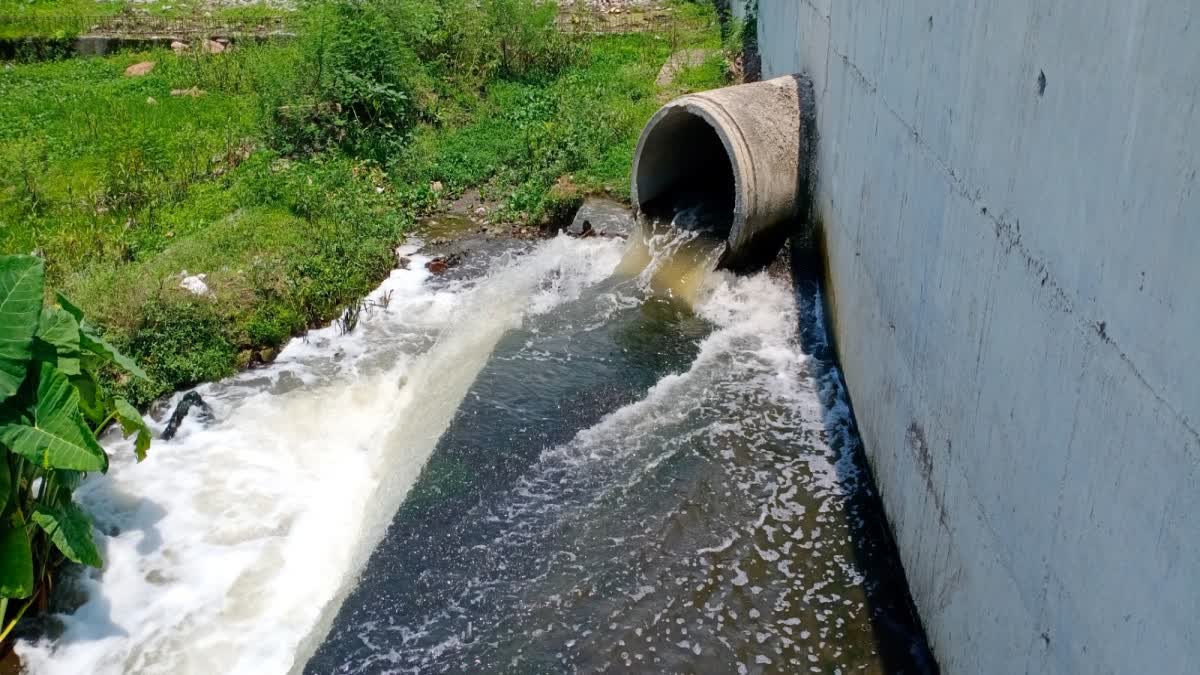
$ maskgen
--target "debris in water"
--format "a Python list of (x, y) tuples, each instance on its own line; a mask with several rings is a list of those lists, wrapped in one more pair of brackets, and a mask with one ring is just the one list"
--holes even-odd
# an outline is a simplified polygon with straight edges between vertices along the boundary
[(201, 412), (199, 416), (202, 421), (212, 421), (212, 410), (197, 392), (191, 391), (184, 395), (177, 406), (161, 436), (161, 440), (171, 440), (176, 434), (180, 426), (193, 406), (198, 406)]
[(427, 270), (436, 275), (440, 275), (444, 273), (451, 267), (458, 265), (461, 261), (461, 256), (454, 254), (446, 256), (438, 257), (427, 262), (425, 266)]

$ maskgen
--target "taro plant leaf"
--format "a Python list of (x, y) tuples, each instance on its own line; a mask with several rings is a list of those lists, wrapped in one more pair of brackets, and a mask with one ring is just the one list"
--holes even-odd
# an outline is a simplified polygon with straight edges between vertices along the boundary
[(82, 327), (84, 320), (84, 315), (81, 309), (75, 305), (60, 292), (56, 292), (57, 301), (64, 311), (66, 311), (72, 315)]
[(55, 363), (60, 370), (68, 375), (78, 375), (80, 371), (80, 330), (78, 321), (72, 314), (59, 308), (50, 306), (42, 309), (39, 325), (36, 334), (36, 339), (52, 348), (54, 358), (50, 362)]
[(138, 463), (146, 459), (146, 452), (151, 442), (151, 432), (143, 419), (136, 409), (126, 400), (122, 398), (115, 398), (114, 403), (116, 416), (121, 425), (124, 436), (127, 437), (136, 431), (135, 450)]
[(80, 328), (80, 345), (81, 349), (97, 355), (119, 366), (128, 372), (144, 380), (150, 380), (149, 376), (132, 359), (125, 355), (104, 339), (94, 327), (84, 319), (83, 312), (66, 298), (62, 293), (57, 293), (57, 299), (62, 308), (69, 313), (78, 321)]
[(67, 501), (60, 508), (44, 504), (39, 504), (32, 515), (32, 520), (46, 533), (57, 548), (69, 559), (75, 562), (99, 568), (103, 564), (92, 537), (92, 525), (89, 517), (75, 503)]
[(81, 331), (80, 345), (82, 349), (89, 351), (105, 359), (114, 363), (133, 375), (143, 380), (150, 380), (146, 372), (132, 359), (122, 353), (91, 328), (85, 324)]
[(69, 469), (84, 471), (106, 471), (108, 463), (107, 455), (83, 421), (79, 406), (79, 395), (66, 376), (48, 363), (40, 366), (40, 379), (37, 390), (37, 399), (32, 408), (32, 421), (7, 422), (0, 425), (0, 441), (13, 451), (46, 468)]
[(32, 344), (43, 302), (44, 264), (41, 259), (30, 256), (0, 256), (0, 400), (4, 400), (16, 393), (25, 377), (28, 362), (32, 355)]
[(33, 593), (33, 564), (31, 547), (27, 528), (18, 513), (14, 513), (0, 522), (0, 597), (9, 598), (25, 598)]
[(79, 405), (85, 416), (92, 422), (93, 426), (101, 424), (107, 417), (108, 413), (106, 407), (105, 396), (91, 368), (84, 366), (79, 375), (70, 377), (70, 381), (79, 394)]
[(12, 478), (11, 471), (8, 459), (9, 454), (7, 450), (0, 446), (0, 514), (5, 512), (12, 490)]

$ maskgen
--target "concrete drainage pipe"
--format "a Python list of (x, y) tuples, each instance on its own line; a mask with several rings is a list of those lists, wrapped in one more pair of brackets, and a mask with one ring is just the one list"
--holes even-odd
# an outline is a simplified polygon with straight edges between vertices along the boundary
[(811, 84), (806, 76), (796, 75), (684, 96), (667, 104), (655, 114), (644, 128), (635, 153), (632, 183), (633, 203), (638, 212), (673, 215), (693, 205), (725, 213), (727, 247), (719, 266), (742, 271), (768, 264), (808, 209), (810, 156), (813, 143), (813, 98)]

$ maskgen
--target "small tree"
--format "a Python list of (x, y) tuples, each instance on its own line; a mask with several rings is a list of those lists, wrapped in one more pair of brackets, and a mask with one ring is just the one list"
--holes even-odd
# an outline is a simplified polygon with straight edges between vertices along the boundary
[[(37, 598), (47, 600), (54, 570), (66, 560), (98, 567), (103, 563), (93, 540), (91, 519), (73, 500), (72, 492), (87, 472), (108, 470), (108, 455), (97, 441), (96, 434), (115, 421), (127, 436), (136, 433), (135, 448), (138, 461), (143, 460), (150, 443), (150, 431), (135, 408), (125, 400), (108, 395), (98, 381), (97, 370), (112, 365), (144, 379), (147, 375), (132, 361), (107, 342), (75, 306), (59, 293), (56, 306), (45, 302), (43, 260), (32, 256), (0, 256), (0, 643)], [(9, 608), (9, 600), (26, 600), (19, 608)]]

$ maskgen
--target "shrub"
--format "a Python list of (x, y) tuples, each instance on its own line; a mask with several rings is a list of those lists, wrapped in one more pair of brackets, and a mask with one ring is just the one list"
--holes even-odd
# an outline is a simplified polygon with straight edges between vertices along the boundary
[(152, 298), (141, 310), (141, 324), (128, 339), (127, 347), (144, 365), (150, 376), (145, 381), (125, 383), (134, 401), (147, 401), (170, 392), (177, 388), (221, 378), (232, 373), (237, 350), (226, 334), (226, 322), (209, 301), (203, 298), (183, 299), (183, 294), (173, 292), (170, 297)]
[(534, 0), (486, 0), (484, 6), (491, 43), (497, 45), (500, 74), (505, 77), (516, 78), (551, 75), (560, 71), (571, 63), (573, 51), (567, 38), (557, 30), (555, 23), (558, 7), (556, 2), (538, 2)]
[(299, 82), (294, 101), (278, 107), (276, 141), (288, 152), (315, 151), (334, 146), (342, 146), (359, 155), (378, 159), (385, 158), (401, 145), (416, 118), (414, 84), (421, 64), (401, 31), (389, 15), (382, 1), (367, 0), (362, 2), (341, 1), (314, 6), (304, 42), (303, 71), (310, 74), (311, 80)]
[(569, 40), (556, 29), (557, 4), (532, 0), (447, 0), (438, 4), (420, 0), (332, 0), (312, 7), (302, 43), (304, 77), (295, 90), (281, 95), (276, 108), (276, 144), (284, 153), (311, 152), (337, 146), (359, 156), (385, 163), (402, 152), (414, 126), (420, 122), (440, 122), (454, 106), (470, 106), (481, 89), (496, 75), (512, 79), (534, 79), (554, 75), (571, 63), (576, 52)]

